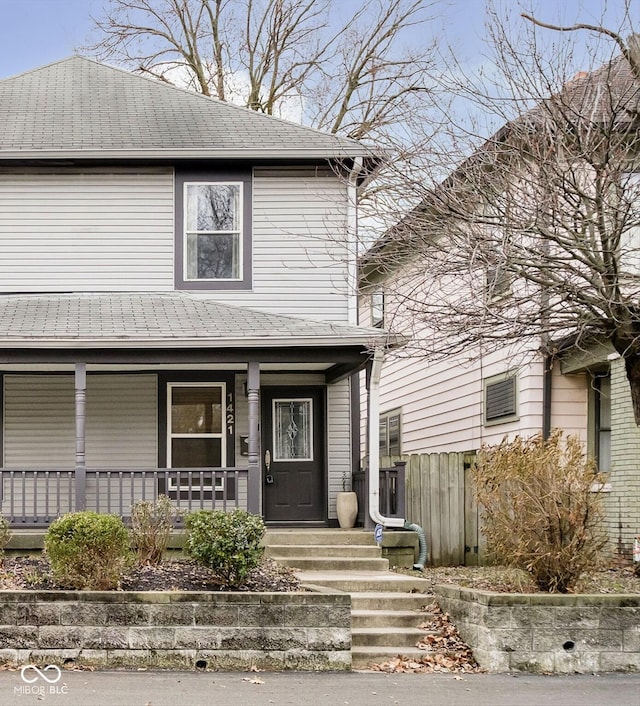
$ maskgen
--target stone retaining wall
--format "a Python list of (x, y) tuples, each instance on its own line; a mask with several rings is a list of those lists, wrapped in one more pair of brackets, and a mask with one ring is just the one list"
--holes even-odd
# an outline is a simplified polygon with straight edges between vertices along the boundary
[(491, 672), (521, 671), (547, 673), (575, 673), (621, 671), (640, 671), (640, 595), (503, 594), (441, 585), (434, 588), (440, 608), (450, 615), (462, 638), (471, 648), (478, 664)]
[(262, 669), (343, 670), (351, 668), (350, 596), (346, 594), (322, 593), (131, 592), (0, 591), (0, 664), (56, 664), (71, 663), (102, 668), (249, 669), (252, 665)]

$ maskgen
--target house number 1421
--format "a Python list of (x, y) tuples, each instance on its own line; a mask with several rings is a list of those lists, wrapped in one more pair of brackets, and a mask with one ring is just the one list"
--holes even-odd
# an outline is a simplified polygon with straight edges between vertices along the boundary
[(235, 419), (234, 415), (233, 394), (228, 392), (227, 396), (226, 419), (227, 431), (228, 435), (232, 436), (234, 432), (234, 427)]

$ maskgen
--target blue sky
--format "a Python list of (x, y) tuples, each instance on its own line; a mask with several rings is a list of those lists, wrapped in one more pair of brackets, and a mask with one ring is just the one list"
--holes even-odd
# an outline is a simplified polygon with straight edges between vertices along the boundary
[[(0, 78), (5, 78), (69, 56), (86, 41), (91, 30), (90, 15), (99, 13), (104, 0), (0, 0)], [(434, 8), (434, 12), (440, 15), (442, 28), (450, 42), (462, 50), (470, 62), (474, 55), (482, 49), (478, 38), (483, 34), (485, 0), (441, 0)], [(525, 6), (530, 7), (539, 18), (552, 22), (597, 21), (604, 13), (608, 25), (616, 28), (625, 0), (525, 0)], [(631, 6), (640, 27), (640, 0), (631, 0)], [(497, 0), (498, 4), (513, 8), (516, 0)], [(342, 0), (346, 4), (358, 5), (357, 0)], [(429, 0), (424, 0), (428, 4), (434, 4)]]

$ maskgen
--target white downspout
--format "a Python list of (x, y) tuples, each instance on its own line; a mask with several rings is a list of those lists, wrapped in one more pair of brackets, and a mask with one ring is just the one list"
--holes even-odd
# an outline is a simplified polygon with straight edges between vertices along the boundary
[(380, 435), (379, 414), (379, 387), (384, 354), (383, 349), (379, 348), (374, 352), (369, 383), (368, 396), (368, 417), (369, 431), (368, 435), (369, 441), (368, 450), (369, 464), (369, 514), (373, 522), (387, 528), (405, 528), (405, 518), (391, 518), (383, 516), (379, 511), (380, 501), (379, 472), (380, 468), (379, 461), (379, 439)]

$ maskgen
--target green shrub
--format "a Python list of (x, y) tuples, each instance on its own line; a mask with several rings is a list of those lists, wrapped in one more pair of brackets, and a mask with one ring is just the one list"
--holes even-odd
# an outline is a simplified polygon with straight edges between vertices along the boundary
[(107, 590), (116, 588), (130, 558), (129, 535), (127, 528), (118, 516), (86, 511), (66, 514), (52, 523), (45, 536), (45, 550), (49, 558), (53, 577), (61, 585), (67, 588), (95, 590)]
[(265, 524), (260, 516), (250, 514), (243, 510), (237, 509), (230, 512), (218, 511), (198, 511), (187, 514), (184, 521), (187, 529), (186, 552), (199, 563), (215, 571), (217, 575), (223, 579), (228, 586), (238, 587), (245, 581), (250, 571), (259, 565), (264, 551), (260, 543), (265, 531)]
[(137, 562), (141, 565), (158, 565), (161, 561), (167, 545), (174, 523), (174, 519), (178, 516), (178, 512), (166, 495), (159, 495), (156, 501), (138, 501), (132, 506), (131, 525), (131, 543), (137, 554)]
[(601, 557), (600, 553), (607, 540), (603, 525), (603, 508), (602, 497), (596, 486), (604, 480), (597, 474), (594, 462), (585, 458), (582, 441), (570, 435), (563, 440), (560, 430), (554, 430), (546, 441), (539, 435), (526, 440), (519, 438), (492, 448), (483, 448), (478, 457), (474, 472), (478, 499), (483, 515), (483, 532), (487, 541), (487, 557), (497, 563), (526, 570), (542, 591), (566, 593), (572, 589), (582, 573), (597, 568)]
[(9, 541), (11, 536), (11, 532), (8, 520), (4, 516), (0, 515), (0, 562), (4, 554), (4, 550), (7, 545)]

